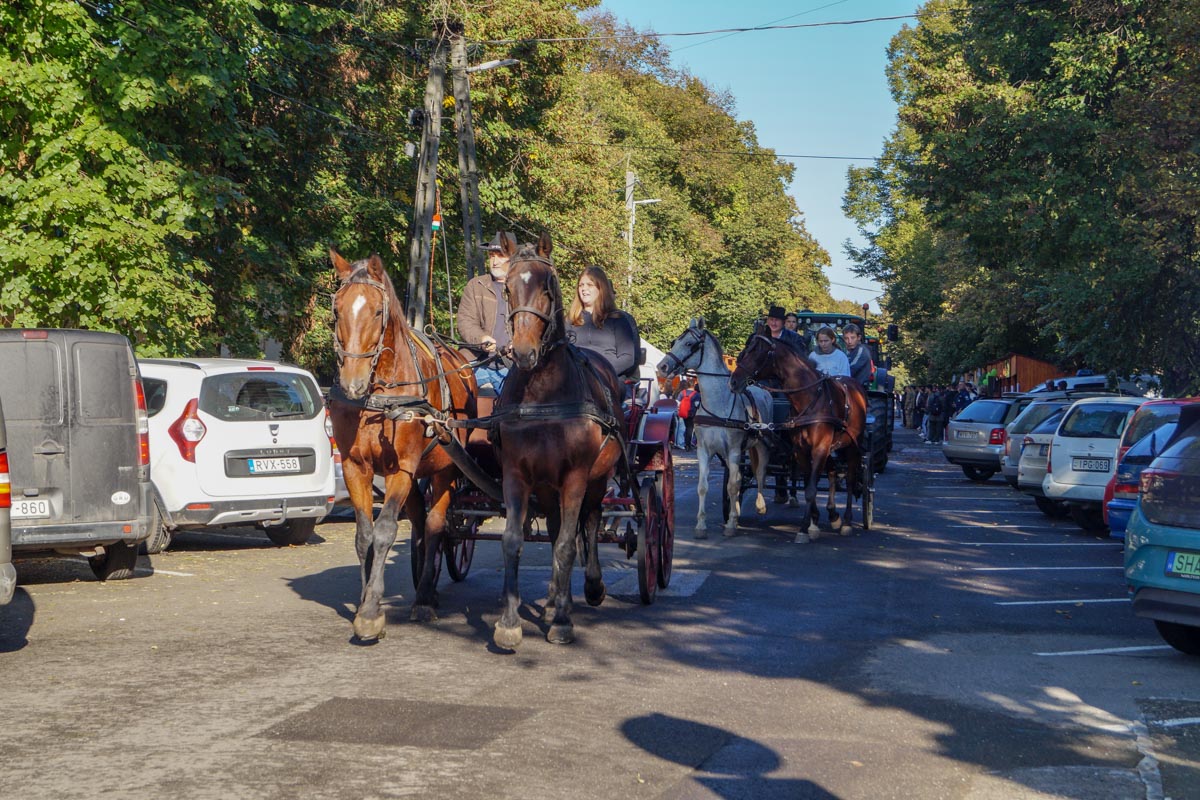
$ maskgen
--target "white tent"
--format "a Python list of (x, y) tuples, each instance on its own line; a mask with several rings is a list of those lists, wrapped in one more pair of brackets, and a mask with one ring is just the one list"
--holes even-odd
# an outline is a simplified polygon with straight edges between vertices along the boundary
[(645, 363), (640, 366), (639, 370), (641, 379), (651, 379), (650, 402), (655, 402), (659, 397), (659, 391), (656, 368), (666, 354), (643, 338), (641, 338), (641, 346), (646, 353)]

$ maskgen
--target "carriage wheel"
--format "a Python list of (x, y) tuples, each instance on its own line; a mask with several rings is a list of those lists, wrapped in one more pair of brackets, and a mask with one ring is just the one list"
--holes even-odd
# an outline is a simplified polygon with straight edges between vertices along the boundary
[[(672, 575), (674, 534), (673, 517), (674, 498), (673, 493), (673, 475), (668, 471), (659, 476), (654, 483), (658, 495), (657, 500), (663, 511), (659, 538), (660, 544), (659, 548), (660, 552), (658, 564), (657, 577), (658, 587), (664, 589), (668, 587)], [(669, 485), (671, 488), (669, 494), (667, 489)]]
[(461, 582), (467, 577), (471, 566), (480, 522), (478, 517), (468, 517), (464, 531), (455, 531), (460, 535), (451, 535), (449, 529), (443, 540), (444, 562), (448, 574), (454, 582)]
[(862, 490), (862, 524), (864, 532), (871, 530), (874, 524), (874, 518), (875, 470), (873, 466), (873, 453), (869, 449), (864, 455), (862, 467), (862, 479), (864, 483)]
[(639, 592), (642, 602), (648, 605), (654, 602), (658, 587), (661, 550), (661, 529), (665, 520), (665, 515), (655, 488), (654, 477), (645, 477), (641, 485), (641, 499), (644, 516), (636, 533), (631, 529), (630, 533), (637, 536), (637, 565)]

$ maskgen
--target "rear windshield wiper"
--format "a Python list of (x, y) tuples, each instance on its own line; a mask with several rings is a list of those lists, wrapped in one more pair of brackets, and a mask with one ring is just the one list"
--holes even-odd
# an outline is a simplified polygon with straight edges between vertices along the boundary
[(305, 416), (307, 412), (301, 411), (272, 411), (269, 416), (272, 418), (284, 418), (301, 416)]

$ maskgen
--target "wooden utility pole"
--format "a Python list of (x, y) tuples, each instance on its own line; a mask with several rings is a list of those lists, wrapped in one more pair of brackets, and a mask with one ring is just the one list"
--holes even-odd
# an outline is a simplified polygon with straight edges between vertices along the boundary
[(430, 70), (424, 98), (423, 134), (419, 157), (416, 187), (414, 194), (414, 216), (410, 242), (410, 266), (407, 291), (407, 310), (409, 323), (416, 329), (424, 328), (426, 311), (429, 301), (429, 266), (432, 255), (432, 218), (436, 207), (438, 151), (441, 131), (441, 110), (443, 99), (447, 56), (444, 32), (439, 30), (435, 32), (436, 45), (430, 62)]
[(483, 260), (478, 174), (472, 121), (466, 45), (461, 23), (453, 23), (451, 27), (450, 46), (451, 75), (455, 102), (455, 124), (457, 136), (459, 178), (465, 251), (469, 279), (483, 272)]

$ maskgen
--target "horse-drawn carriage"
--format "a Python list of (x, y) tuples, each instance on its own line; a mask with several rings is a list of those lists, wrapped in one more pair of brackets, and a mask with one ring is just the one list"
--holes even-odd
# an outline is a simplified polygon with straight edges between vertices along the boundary
[[(525, 541), (549, 541), (553, 547), (552, 575), (544, 614), (549, 642), (573, 641), (571, 572), (577, 553), (585, 569), (585, 598), (590, 605), (600, 605), (606, 594), (597, 552), (599, 543), (613, 542), (637, 560), (639, 595), (648, 604), (670, 581), (673, 556), (674, 492), (670, 445), (673, 403), (649, 404), (649, 393), (633, 392), (629, 403), (610, 365), (567, 342), (561, 290), (550, 259), (550, 238), (544, 234), (536, 246), (503, 242), (513, 278), (506, 285), (514, 366), (498, 399), (480, 396), (468, 361), (459, 351), (410, 328), (378, 256), (352, 263), (330, 252), (341, 285), (334, 297), (334, 325), (339, 374), (331, 393), (331, 418), (356, 519), (356, 549), (361, 564), (363, 592), (352, 627), (359, 641), (374, 641), (384, 636), (383, 568), (395, 538), (401, 505), (411, 525), (413, 578), (416, 590), (411, 617), (422, 621), (436, 618), (437, 584), (443, 564), (453, 580), (463, 580), (470, 570), (476, 540), (499, 539), (504, 555), (504, 607), (493, 636), (498, 647), (514, 649), (522, 640), (518, 562)], [(374, 475), (385, 475), (384, 506), (373, 519)], [(496, 516), (506, 520), (503, 535), (481, 531), (482, 522)]]
[[(744, 493), (755, 488), (758, 513), (765, 513), (764, 490), (772, 475), (777, 492), (784, 492), (795, 477), (804, 477), (807, 508), (795, 541), (810, 542), (809, 522), (817, 522), (816, 496), (822, 476), (829, 493), (828, 514), (831, 525), (842, 533), (853, 517), (854, 499), (861, 499), (862, 527), (869, 530), (874, 523), (874, 476), (886, 466), (894, 414), (890, 391), (869, 391), (851, 380), (819, 377), (803, 357), (786, 346), (778, 346), (769, 336), (753, 335), (731, 371), (715, 337), (704, 328), (703, 320), (695, 320), (675, 341), (658, 369), (664, 377), (686, 371), (697, 375), (703, 405), (695, 417), (700, 463), (700, 507), (696, 529), (697, 539), (706, 536), (705, 499), (709, 461), (714, 454), (725, 466), (723, 509), (726, 536), (734, 534)], [(839, 486), (847, 491), (845, 514), (837, 515), (834, 495)], [(756, 379), (774, 377), (774, 389), (751, 385)]]

